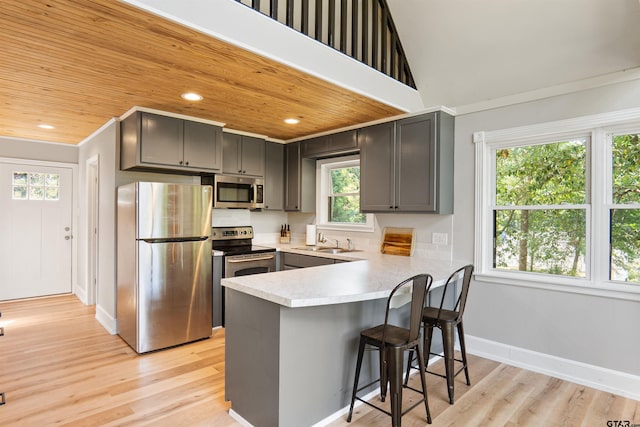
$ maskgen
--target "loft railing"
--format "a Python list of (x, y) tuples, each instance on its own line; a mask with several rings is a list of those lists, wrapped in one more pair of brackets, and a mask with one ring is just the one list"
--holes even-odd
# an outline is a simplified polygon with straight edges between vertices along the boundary
[(415, 89), (415, 83), (386, 1), (387, 0), (235, 0), (335, 49), (339, 50), (357, 60)]

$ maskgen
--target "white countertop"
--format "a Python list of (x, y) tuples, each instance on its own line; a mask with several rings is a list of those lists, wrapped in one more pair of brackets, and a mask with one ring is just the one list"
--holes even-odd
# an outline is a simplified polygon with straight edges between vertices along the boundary
[(345, 263), (229, 278), (222, 279), (222, 286), (288, 307), (303, 307), (327, 305), (386, 298), (394, 287), (403, 280), (417, 274), (430, 273), (434, 279), (432, 287), (441, 286), (453, 271), (468, 263), (460, 261), (431, 260), (424, 257), (412, 256), (411, 257), (387, 255), (371, 251), (350, 252), (339, 254), (328, 254), (296, 249), (287, 245), (271, 245), (280, 251), (352, 261)]

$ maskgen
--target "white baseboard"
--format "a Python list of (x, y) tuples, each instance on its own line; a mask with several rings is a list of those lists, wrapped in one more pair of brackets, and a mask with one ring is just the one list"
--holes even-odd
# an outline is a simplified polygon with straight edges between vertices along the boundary
[(79, 300), (85, 305), (89, 305), (88, 302), (86, 290), (77, 285), (74, 288), (74, 293)]
[(100, 305), (96, 305), (96, 316), (95, 316), (98, 321), (109, 333), (113, 335), (117, 334), (117, 324), (116, 319), (106, 312)]
[[(349, 410), (349, 406), (347, 406), (332, 414), (324, 419), (313, 425), (310, 427), (322, 427), (328, 425), (337, 420), (344, 417), (348, 414)], [(378, 386), (377, 388), (364, 396), (359, 396), (363, 399), (368, 401), (375, 397), (380, 395), (380, 389)], [(360, 406), (365, 404), (362, 402), (357, 400), (354, 404), (354, 411)]]
[(465, 334), (465, 340), (467, 352), (478, 356), (546, 375), (636, 400), (640, 400), (640, 377), (626, 373), (558, 357), (472, 336)]
[(229, 409), (229, 413), (230, 417), (236, 421), (244, 427), (255, 427), (232, 409)]

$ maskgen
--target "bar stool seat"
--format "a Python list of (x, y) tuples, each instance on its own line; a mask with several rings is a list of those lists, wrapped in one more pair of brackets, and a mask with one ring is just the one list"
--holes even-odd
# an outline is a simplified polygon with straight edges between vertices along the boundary
[[(354, 383), (350, 408), (347, 421), (351, 422), (355, 400), (359, 400), (366, 404), (391, 416), (392, 420), (392, 427), (401, 426), (401, 416), (424, 401), (427, 417), (427, 422), (431, 424), (431, 417), (428, 404), (423, 359), (420, 347), (420, 326), (422, 310), (424, 306), (425, 297), (432, 282), (432, 276), (425, 274), (421, 274), (407, 279), (396, 286), (392, 291), (387, 301), (385, 320), (383, 324), (361, 331)], [(404, 368), (404, 360), (403, 353), (408, 350), (416, 351), (421, 369), (421, 380), (422, 390), (418, 390), (405, 384), (404, 387), (422, 394), (422, 398), (402, 412), (402, 379)], [(412, 285), (411, 307), (409, 323), (409, 329), (389, 324), (389, 313), (391, 300), (398, 290), (408, 285)], [(363, 357), (366, 346), (372, 346), (380, 350), (380, 379), (374, 381), (359, 388), (359, 379)], [(381, 401), (385, 401), (388, 383), (390, 384), (391, 400), (391, 413), (357, 396), (358, 392), (380, 381)]]

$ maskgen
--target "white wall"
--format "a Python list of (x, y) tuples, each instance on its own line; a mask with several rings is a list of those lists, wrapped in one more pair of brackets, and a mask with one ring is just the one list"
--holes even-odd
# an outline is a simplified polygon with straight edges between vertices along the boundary
[[(640, 342), (636, 328), (640, 323), (640, 303), (618, 299), (488, 283), (474, 283), (471, 288), (465, 322), (465, 328), (468, 335), (498, 343), (597, 367), (640, 376)], [(640, 96), (640, 79), (561, 96), (456, 117), (455, 180), (454, 251), (458, 258), (473, 260), (474, 212), (474, 147), (472, 141), (472, 132), (504, 129), (638, 107)]]
[(69, 144), (47, 143), (16, 138), (0, 137), (0, 157), (56, 162), (71, 163), (76, 164), (78, 161), (78, 147), (74, 145)]

